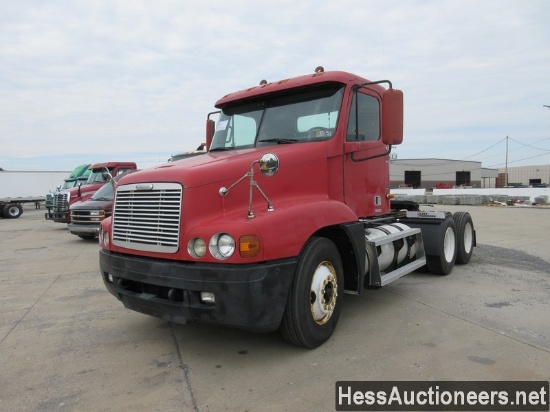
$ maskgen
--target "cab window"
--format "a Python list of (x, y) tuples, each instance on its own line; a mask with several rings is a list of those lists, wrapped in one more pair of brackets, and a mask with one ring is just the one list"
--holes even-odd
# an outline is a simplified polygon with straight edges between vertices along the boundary
[(347, 136), (347, 141), (377, 141), (380, 137), (380, 107), (379, 102), (376, 98), (357, 92), (354, 95), (348, 123)]

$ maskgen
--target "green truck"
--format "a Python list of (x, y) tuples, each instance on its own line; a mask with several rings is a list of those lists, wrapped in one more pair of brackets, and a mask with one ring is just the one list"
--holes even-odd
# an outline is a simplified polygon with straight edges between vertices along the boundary
[(89, 168), (90, 164), (83, 164), (76, 167), (71, 173), (68, 178), (64, 179), (63, 184), (58, 186), (53, 193), (51, 190), (46, 196), (45, 207), (49, 210), (53, 208), (55, 195), (56, 192), (78, 186), (79, 182), (85, 184), (91, 172)]

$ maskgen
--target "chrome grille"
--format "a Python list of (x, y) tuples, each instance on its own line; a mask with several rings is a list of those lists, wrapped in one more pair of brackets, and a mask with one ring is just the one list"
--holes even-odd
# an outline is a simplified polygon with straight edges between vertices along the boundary
[(182, 185), (175, 183), (147, 183), (145, 184), (130, 184), (117, 187), (113, 216), (113, 231), (112, 236), (114, 245), (139, 250), (171, 253), (177, 251), (179, 246), (179, 232), (182, 197)]
[(68, 210), (68, 195), (67, 193), (57, 192), (54, 196), (54, 202), (53, 207), (56, 212), (67, 212)]

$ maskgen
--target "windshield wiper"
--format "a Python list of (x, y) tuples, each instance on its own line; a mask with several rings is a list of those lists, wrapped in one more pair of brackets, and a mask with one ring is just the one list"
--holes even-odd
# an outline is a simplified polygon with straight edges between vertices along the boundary
[(275, 138), (271, 138), (273, 139), (268, 139), (258, 140), (258, 143), (269, 142), (273, 142), (279, 144), (290, 144), (295, 143), (299, 141), (298, 139), (294, 139), (284, 138), (279, 139)]
[(217, 148), (212, 148), (209, 150), (210, 152), (213, 151), (223, 151), (234, 150), (234, 147), (215, 147)]

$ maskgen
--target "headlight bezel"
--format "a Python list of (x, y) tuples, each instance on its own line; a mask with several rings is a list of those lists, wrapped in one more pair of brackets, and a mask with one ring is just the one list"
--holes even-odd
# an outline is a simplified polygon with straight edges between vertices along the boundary
[(219, 260), (226, 260), (230, 258), (234, 253), (236, 249), (236, 242), (234, 238), (228, 233), (221, 232), (212, 236), (209, 242), (208, 247), (211, 255), (215, 258)]
[(193, 257), (197, 259), (201, 258), (206, 254), (207, 248), (206, 242), (201, 238), (197, 237), (190, 239), (187, 246), (188, 253)]

